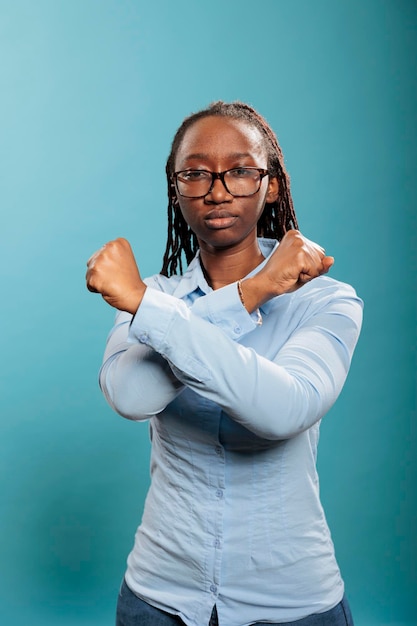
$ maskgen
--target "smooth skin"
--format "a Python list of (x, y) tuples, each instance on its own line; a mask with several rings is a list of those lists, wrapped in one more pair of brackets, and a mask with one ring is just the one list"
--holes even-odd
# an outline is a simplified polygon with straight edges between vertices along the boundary
[[(215, 289), (240, 280), (259, 265), (263, 258), (257, 239), (257, 224), (266, 202), (271, 203), (278, 197), (278, 180), (274, 177), (263, 177), (259, 192), (252, 196), (243, 198), (235, 197), (228, 193), (221, 180), (216, 179), (212, 189), (204, 198), (190, 199), (177, 195), (179, 207), (185, 219), (197, 237), (200, 249), (200, 258), (210, 285)], [(216, 172), (238, 167), (251, 166), (267, 169), (267, 155), (262, 143), (260, 131), (243, 121), (220, 117), (210, 116), (196, 121), (186, 132), (177, 154), (175, 166), (176, 171), (187, 169), (204, 169)], [(306, 238), (297, 230), (291, 230), (285, 234), (278, 247), (263, 268), (255, 276), (242, 280), (241, 287), (246, 309), (251, 312), (273, 297), (294, 291), (312, 279), (328, 272), (334, 261), (333, 257), (326, 256), (322, 247)], [(125, 238), (119, 238), (106, 244), (89, 258), (87, 265), (87, 289), (100, 294), (109, 305), (134, 315), (137, 311), (147, 288), (141, 277), (131, 246)]]

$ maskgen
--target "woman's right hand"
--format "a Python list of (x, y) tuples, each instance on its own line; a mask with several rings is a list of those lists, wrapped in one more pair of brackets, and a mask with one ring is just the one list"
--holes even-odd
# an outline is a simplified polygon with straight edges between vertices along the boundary
[(142, 300), (146, 287), (140, 275), (130, 244), (126, 239), (120, 238), (107, 243), (90, 257), (87, 263), (86, 281), (88, 290), (95, 293), (100, 293), (105, 301), (112, 306), (120, 310), (135, 314)]
[(334, 258), (325, 255), (325, 251), (322, 247), (303, 236), (298, 230), (290, 230), (285, 234), (276, 250), (269, 258), (266, 264), (256, 275), (241, 282), (242, 293), (246, 308), (251, 312), (273, 297), (294, 291), (313, 279), (328, 272), (334, 262)]

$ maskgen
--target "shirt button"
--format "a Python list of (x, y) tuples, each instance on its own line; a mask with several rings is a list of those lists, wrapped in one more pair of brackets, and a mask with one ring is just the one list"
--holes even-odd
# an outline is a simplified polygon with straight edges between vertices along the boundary
[(216, 548), (220, 548), (221, 545), (219, 539), (215, 539), (214, 543), (214, 547)]
[(210, 590), (213, 594), (217, 593), (217, 586), (213, 584), (211, 585), (210, 586)]
[(215, 450), (217, 455), (221, 455), (223, 450), (222, 451), (222, 447), (220, 446), (216, 446)]
[(144, 332), (140, 334), (138, 338), (140, 343), (147, 343), (148, 339), (149, 338), (148, 333)]
[(236, 334), (240, 334), (241, 332), (241, 327), (238, 325), (237, 324), (234, 328), (234, 333)]
[(217, 489), (219, 490), (216, 490), (216, 495), (219, 499), (223, 497), (223, 491), (221, 489)]

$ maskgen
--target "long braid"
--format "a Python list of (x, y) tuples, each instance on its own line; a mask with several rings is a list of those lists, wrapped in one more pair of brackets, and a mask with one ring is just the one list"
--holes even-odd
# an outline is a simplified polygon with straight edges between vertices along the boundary
[(268, 157), (268, 168), (270, 175), (278, 178), (279, 188), (277, 201), (266, 204), (257, 226), (257, 232), (258, 236), (276, 239), (280, 241), (287, 231), (298, 226), (290, 190), (290, 180), (284, 164), (283, 154), (275, 134), (265, 119), (250, 106), (241, 102), (226, 103), (219, 101), (211, 104), (208, 108), (191, 115), (185, 119), (174, 137), (166, 166), (166, 172), (168, 188), (168, 233), (166, 249), (164, 254), (161, 274), (168, 276), (183, 272), (183, 255), (188, 265), (194, 257), (198, 248), (197, 238), (184, 219), (179, 207), (175, 187), (171, 179), (175, 166), (175, 160), (178, 149), (188, 128), (199, 119), (211, 116), (227, 117), (244, 121), (258, 129), (265, 139), (265, 146)]

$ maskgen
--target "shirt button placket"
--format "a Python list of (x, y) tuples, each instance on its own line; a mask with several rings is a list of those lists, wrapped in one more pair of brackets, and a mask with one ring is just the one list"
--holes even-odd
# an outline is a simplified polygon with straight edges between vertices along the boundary
[(212, 545), (214, 550), (213, 559), (213, 578), (210, 587), (210, 593), (217, 598), (219, 591), (220, 572), (221, 568), (222, 550), (223, 524), (224, 491), (225, 483), (224, 475), (225, 467), (224, 448), (219, 444), (214, 447), (214, 451), (216, 455), (215, 468), (216, 466), (217, 485), (214, 489), (214, 493), (217, 503), (215, 510), (214, 526), (213, 528), (214, 536)]

